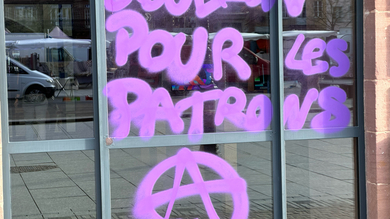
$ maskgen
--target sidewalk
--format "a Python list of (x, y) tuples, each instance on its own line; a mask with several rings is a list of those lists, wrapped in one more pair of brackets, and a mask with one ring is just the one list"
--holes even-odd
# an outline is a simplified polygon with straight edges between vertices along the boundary
[[(11, 155), (11, 161), (12, 209), (14, 218), (95, 218), (95, 197), (94, 160), (93, 151), (76, 151), (72, 152), (39, 153)], [(323, 140), (297, 141), (289, 141), (286, 146), (287, 154), (287, 194), (288, 218), (343, 218), (347, 219), (355, 218), (353, 153), (352, 152), (352, 139), (327, 139)], [(271, 145), (266, 142), (253, 143), (219, 145), (218, 156), (222, 157), (234, 167), (240, 176), (246, 180), (250, 204), (250, 218), (272, 218), (272, 182), (271, 159)], [(111, 196), (112, 218), (134, 218), (130, 215), (134, 200), (134, 195), (141, 180), (156, 164), (169, 157), (175, 155), (179, 147), (161, 147), (154, 148), (120, 149), (110, 150), (111, 180)], [(176, 201), (170, 218), (208, 218), (201, 200), (199, 196), (192, 196), (188, 198)], [(230, 218), (234, 207), (229, 194), (211, 194), (213, 205), (220, 218)], [(158, 180), (154, 187), (155, 192), (172, 188), (174, 173), (172, 168)], [(214, 180), (219, 178), (217, 174), (205, 167), (200, 166), (204, 180)], [(182, 185), (193, 183), (186, 172), (182, 180)], [(163, 216), (165, 211), (166, 205), (156, 210)], [(198, 151), (200, 146), (190, 146), (191, 150)]]
[[(95, 209), (96, 209), (94, 167), (94, 151), (75, 151), (67, 152), (23, 154), (11, 155), (12, 210), (14, 218), (96, 218)], [(286, 158), (288, 218), (331, 218), (346, 219), (355, 218), (353, 145), (353, 139), (326, 139), (322, 140), (290, 141), (286, 142)], [(271, 145), (268, 141), (255, 143), (229, 144), (219, 145), (218, 156), (226, 160), (246, 182), (250, 205), (250, 218), (272, 218), (272, 188)], [(176, 154), (179, 147), (119, 149), (110, 150), (110, 169), (112, 218), (132, 218), (131, 211), (134, 204), (134, 195), (141, 180), (154, 166), (163, 160)], [(30, 140), (84, 138), (93, 136), (93, 121), (75, 121), (82, 116), (75, 114), (73, 118), (67, 115), (64, 123), (59, 116), (59, 123), (11, 125), (11, 141)], [(208, 218), (201, 199), (197, 195), (186, 199), (176, 201), (171, 216), (173, 218)], [(212, 202), (220, 218), (230, 218), (234, 207), (229, 194), (211, 194)], [(92, 93), (91, 88), (74, 90), (73, 95), (81, 100), (68, 102), (67, 95), (62, 93), (51, 102), (50, 106), (76, 107), (75, 103), (91, 103), (92, 101), (80, 99)], [(174, 173), (173, 169), (162, 176), (155, 185), (155, 192), (172, 188)], [(200, 167), (204, 180), (214, 180), (220, 178), (208, 168)], [(166, 126), (156, 126), (158, 134), (167, 134)], [(191, 180), (186, 172), (181, 184), (192, 184)], [(156, 210), (164, 216), (166, 206)], [(191, 150), (199, 152), (200, 146), (190, 146)], [(91, 110), (88, 105), (79, 112)], [(308, 120), (317, 113), (309, 113)]]

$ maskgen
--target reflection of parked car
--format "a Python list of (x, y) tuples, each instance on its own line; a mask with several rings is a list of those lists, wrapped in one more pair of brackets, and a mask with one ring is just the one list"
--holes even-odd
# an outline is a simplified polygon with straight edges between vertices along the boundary
[(54, 82), (52, 78), (38, 71), (29, 69), (25, 66), (19, 62), (11, 58), (7, 57), (7, 76), (8, 94), (8, 98), (21, 98), (27, 95), (34, 95), (36, 96), (44, 94), (48, 99), (54, 95), (55, 87)]

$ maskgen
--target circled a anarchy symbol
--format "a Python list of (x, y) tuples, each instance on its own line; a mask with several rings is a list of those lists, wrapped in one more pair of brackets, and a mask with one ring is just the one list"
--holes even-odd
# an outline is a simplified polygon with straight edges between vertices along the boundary
[[(195, 151), (193, 152), (186, 148), (182, 148), (177, 154), (163, 161), (157, 165), (148, 173), (140, 184), (138, 188), (135, 200), (135, 204), (133, 211), (134, 216), (139, 219), (162, 219), (163, 217), (157, 213), (155, 209), (167, 203), (168, 207), (164, 219), (169, 219), (175, 200), (191, 196), (200, 195), (209, 218), (214, 219), (220, 218), (217, 213), (210, 198), (210, 193), (230, 193), (231, 195), (234, 207), (232, 215), (232, 219), (244, 219), (248, 217), (249, 209), (249, 202), (247, 192), (247, 186), (245, 180), (241, 178), (238, 174), (226, 161), (219, 157), (209, 153)], [(175, 176), (173, 184), (173, 188), (152, 194), (154, 186), (158, 179), (167, 171), (175, 166)], [(222, 179), (204, 181), (198, 166), (199, 164), (210, 168), (220, 175)], [(194, 183), (180, 186), (181, 181), (185, 170), (187, 170)]]

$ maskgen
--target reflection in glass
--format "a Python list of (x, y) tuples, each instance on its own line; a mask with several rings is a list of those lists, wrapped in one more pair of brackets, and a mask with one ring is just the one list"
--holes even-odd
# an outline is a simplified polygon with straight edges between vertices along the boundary
[(324, 139), (322, 140), (312, 140), (290, 141), (286, 142), (287, 205), (288, 205), (288, 217), (297, 218), (356, 218), (356, 201), (355, 190), (356, 182), (355, 171), (354, 146), (353, 139)]
[(48, 4), (24, 4), (18, 1), (5, 1), (4, 9), (6, 33), (7, 76), (10, 134), (10, 141), (28, 141), (52, 139), (85, 138), (93, 137), (92, 80), (92, 73), (89, 6), (89, 1), (79, 1), (73, 4), (58, 1)]
[[(193, 174), (198, 168), (206, 185), (220, 180), (220, 187), (224, 187), (225, 179), (238, 173), (239, 177), (246, 181), (246, 188), (249, 201), (249, 218), (272, 218), (272, 185), (271, 162), (271, 148), (269, 142), (260, 143), (220, 144), (213, 148), (207, 145), (184, 147), (166, 147), (134, 149), (116, 149), (110, 150), (111, 181), (111, 195), (112, 217), (130, 216), (134, 218), (135, 206), (139, 206), (140, 199), (135, 198), (141, 188), (145, 188), (145, 184), (152, 175), (145, 176), (152, 171), (157, 171), (160, 175), (154, 177), (151, 189), (153, 196), (173, 188), (174, 180), (179, 176), (179, 187), (192, 187), (195, 181), (200, 183)], [(195, 189), (195, 194), (175, 200), (170, 217), (175, 218), (209, 218), (204, 202), (199, 191)], [(182, 156), (184, 151), (189, 150), (192, 154), (202, 152), (210, 156), (205, 165), (196, 164), (193, 169), (185, 169), (182, 178), (174, 172), (180, 170), (179, 165), (174, 164), (172, 168), (166, 169), (162, 167), (168, 159)], [(233, 204), (233, 196), (226, 192), (209, 192), (213, 207), (220, 218), (231, 218), (234, 208), (246, 202), (242, 199), (239, 203)], [(169, 195), (162, 197), (165, 201), (161, 206), (156, 208), (156, 212), (162, 217), (166, 216)], [(232, 167), (232, 172), (228, 176), (222, 177), (221, 173)], [(217, 162), (218, 165), (211, 165), (216, 160), (221, 159), (225, 160)], [(235, 189), (232, 194), (240, 193), (240, 189)], [(156, 166), (163, 169), (161, 173), (156, 170)], [(187, 153), (188, 162), (192, 162)], [(235, 183), (232, 187), (240, 185)]]
[(12, 209), (12, 218), (96, 218), (96, 212), (94, 165), (93, 159), (94, 155), (94, 151), (75, 151), (73, 152), (35, 153), (31, 154), (20, 154), (10, 155), (11, 167), (11, 187)]
[[(314, 1), (306, 1), (304, 9), (298, 17), (294, 18), (285, 13), (283, 17), (283, 38), (284, 68), (284, 82), (285, 106), (291, 110), (285, 116), (286, 129), (295, 130), (312, 128), (322, 133), (333, 133), (338, 132), (349, 126), (356, 125), (355, 94), (356, 85), (354, 36), (355, 29), (354, 18), (354, 9), (355, 1), (345, 0), (318, 0)], [(285, 12), (287, 5), (282, 5)]]
[[(270, 102), (269, 61), (270, 56), (269, 45), (269, 14), (261, 6), (251, 7), (242, 2), (228, 2), (226, 8), (221, 8), (201, 19), (193, 3), (180, 17), (173, 14), (172, 10), (162, 6), (159, 10), (146, 10), (139, 2), (133, 1), (124, 10), (119, 10), (119, 3), (106, 4), (106, 38), (110, 42), (107, 46), (107, 68), (108, 86), (112, 93), (107, 93), (109, 104), (111, 130), (110, 135), (114, 137), (141, 136), (148, 138), (155, 135), (190, 134), (243, 131), (263, 131), (270, 128), (269, 120), (257, 122), (263, 126), (259, 127), (250, 126), (244, 122), (249, 105), (254, 98), (259, 95)], [(135, 88), (122, 98), (123, 103), (137, 105), (141, 103), (135, 100), (146, 99), (150, 100), (143, 107), (142, 113), (160, 103), (154, 103), (152, 97), (146, 95), (150, 91), (166, 91), (165, 100), (161, 97), (155, 97), (160, 101), (172, 102), (174, 106), (186, 99), (195, 102), (204, 103), (203, 107), (198, 108), (203, 112), (196, 112), (191, 106), (178, 113), (184, 123), (184, 127), (174, 128), (179, 122), (168, 122), (157, 114), (156, 121), (147, 123), (152, 127), (145, 131), (147, 125), (142, 125), (143, 115), (132, 113), (132, 121), (124, 120), (125, 114), (115, 102), (120, 99), (116, 93), (123, 92), (127, 89), (119, 89), (120, 83), (115, 81), (134, 80), (134, 85), (125, 86)], [(242, 71), (236, 69), (234, 64), (216, 59), (220, 50), (238, 45), (238, 41), (242, 41), (237, 52), (240, 60), (245, 64), (248, 75), (243, 76)], [(238, 108), (217, 123), (216, 115), (222, 109), (217, 107), (222, 103), (226, 102), (229, 106), (235, 104), (235, 99), (239, 100)], [(134, 25), (120, 18), (120, 16), (130, 16), (138, 21), (133, 24), (143, 28), (137, 30), (133, 34), (140, 34), (141, 38), (127, 38), (132, 35), (130, 29), (120, 27)], [(253, 117), (258, 116), (265, 111), (270, 108), (270, 104), (252, 110)], [(223, 99), (220, 95), (229, 88), (237, 88), (232, 97)], [(221, 94), (205, 97), (196, 96), (199, 92), (206, 94), (219, 90)], [(227, 31), (225, 36), (234, 37), (219, 44), (223, 31)], [(159, 58), (168, 58), (175, 57), (173, 60), (156, 63)], [(174, 37), (178, 44), (175, 48), (169, 43)], [(152, 37), (156, 42), (149, 47), (145, 46), (147, 42), (153, 42)], [(122, 129), (118, 126), (131, 126), (130, 130)], [(147, 27), (149, 33), (141, 31)], [(130, 41), (138, 39), (137, 44)], [(143, 81), (147, 84), (141, 88)], [(154, 58), (153, 64), (148, 63)], [(200, 122), (195, 126), (194, 121)], [(118, 7), (113, 14), (114, 7)], [(111, 91), (116, 87), (118, 91)], [(247, 121), (254, 121), (252, 117)], [(130, 44), (136, 49), (132, 50)]]

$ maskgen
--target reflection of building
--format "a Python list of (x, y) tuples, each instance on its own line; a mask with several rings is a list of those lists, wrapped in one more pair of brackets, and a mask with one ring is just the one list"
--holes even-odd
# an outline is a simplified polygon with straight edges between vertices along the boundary
[(212, 13), (211, 15), (204, 19), (200, 19), (195, 16), (195, 9), (194, 5), (191, 5), (187, 12), (180, 16), (173, 16), (164, 11), (146, 13), (139, 8), (134, 9), (142, 13), (148, 22), (150, 30), (151, 29), (163, 28), (169, 31), (176, 32), (182, 32), (190, 35), (196, 26), (203, 26), (210, 32), (208, 33), (216, 32), (225, 27), (232, 27), (242, 32), (248, 32), (269, 33), (269, 22), (268, 18), (269, 14), (262, 11), (261, 6), (253, 8), (249, 7), (244, 3), (234, 2), (232, 3), (228, 3), (228, 8), (221, 8)]
[(348, 0), (306, 0), (302, 13), (297, 17), (290, 17), (284, 4), (283, 7), (283, 20), (284, 30), (334, 30), (338, 31), (340, 28), (351, 27), (353, 16), (352, 11)]
[(54, 4), (48, 1), (47, 4), (43, 3), (39, 4), (16, 4), (12, 1), (8, 2), (6, 0), (5, 5), (5, 11), (4, 11), (6, 27), (11, 33), (18, 33), (22, 32), (27, 33), (35, 32), (42, 33), (49, 33), (54, 27), (58, 26), (64, 33), (73, 38), (90, 38), (90, 16), (89, 1), (84, 1), (70, 2), (66, 4)]
[(304, 30), (309, 29), (307, 26), (307, 12), (306, 14), (307, 9), (306, 6), (307, 0), (306, 3), (305, 3), (301, 14), (297, 17), (290, 17), (290, 16), (287, 11), (285, 4), (283, 6), (282, 16), (283, 18), (283, 30)]
[(352, 12), (351, 7), (348, 0), (310, 0), (306, 1), (307, 7), (307, 24), (309, 28), (315, 29), (330, 30), (334, 30), (338, 31), (340, 28), (349, 27), (352, 25)]

